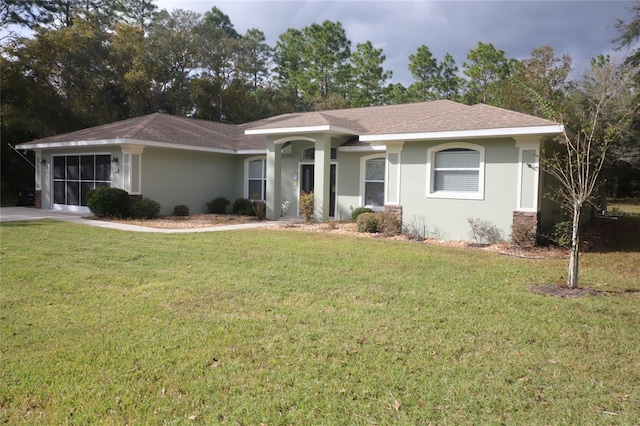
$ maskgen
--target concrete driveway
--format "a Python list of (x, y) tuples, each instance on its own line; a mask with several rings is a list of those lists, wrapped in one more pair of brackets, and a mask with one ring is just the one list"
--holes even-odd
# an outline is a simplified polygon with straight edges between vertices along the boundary
[(97, 220), (90, 219), (86, 219), (86, 213), (79, 213), (45, 210), (28, 207), (2, 207), (0, 210), (0, 223), (49, 219), (100, 227), (128, 231), (156, 233), (191, 233), (210, 232), (245, 229), (268, 227), (277, 225), (281, 222), (275, 221), (266, 221), (254, 223), (187, 229), (162, 229)]

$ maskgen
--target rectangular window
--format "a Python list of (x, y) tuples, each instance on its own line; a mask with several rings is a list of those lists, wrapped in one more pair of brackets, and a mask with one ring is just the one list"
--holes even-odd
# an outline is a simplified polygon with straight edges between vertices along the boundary
[(249, 199), (265, 201), (266, 197), (266, 159), (256, 159), (248, 162), (248, 169), (247, 196)]
[(385, 157), (375, 158), (366, 161), (365, 166), (364, 191), (364, 202), (365, 206), (379, 207), (384, 206), (385, 167)]
[(480, 163), (480, 154), (478, 151), (466, 149), (450, 149), (441, 151), (435, 153), (433, 172), (433, 192), (450, 192), (477, 193), (479, 189)]

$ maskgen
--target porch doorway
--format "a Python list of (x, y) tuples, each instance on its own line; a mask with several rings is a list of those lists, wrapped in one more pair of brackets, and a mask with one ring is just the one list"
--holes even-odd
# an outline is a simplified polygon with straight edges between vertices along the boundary
[[(314, 192), (314, 164), (300, 164), (300, 191), (309, 192)], [(330, 164), (330, 192), (329, 217), (335, 217), (336, 197), (336, 164)]]

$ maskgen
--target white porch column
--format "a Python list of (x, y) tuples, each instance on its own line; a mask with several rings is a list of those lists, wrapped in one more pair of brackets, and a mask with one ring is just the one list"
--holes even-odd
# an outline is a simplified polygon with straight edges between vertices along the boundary
[(269, 136), (267, 143), (267, 166), (266, 175), (267, 179), (266, 200), (266, 215), (268, 219), (276, 219), (280, 217), (282, 212), (281, 207), (281, 146), (275, 142), (273, 138)]
[(119, 159), (122, 179), (122, 189), (126, 191), (131, 195), (142, 195), (142, 163), (141, 159), (144, 148), (144, 146), (136, 145), (122, 145), (122, 158)]
[(386, 154), (385, 199), (385, 205), (400, 205), (401, 195), (401, 184), (400, 180), (401, 172), (401, 153), (403, 148), (404, 142), (391, 142), (386, 145), (387, 156)]
[(516, 146), (519, 150), (517, 192), (517, 203), (515, 211), (536, 212), (539, 210), (539, 191), (540, 169), (539, 159), (541, 142), (539, 137), (524, 137), (516, 139)]
[(37, 191), (42, 189), (42, 181), (41, 181), (43, 173), (42, 172), (46, 165), (46, 158), (44, 164), (42, 161), (43, 157), (42, 156), (42, 151), (43, 150), (39, 149), (34, 150), (35, 156), (35, 190)]
[(314, 181), (314, 214), (316, 221), (325, 222), (329, 220), (330, 206), (330, 175), (331, 153), (331, 136), (325, 134), (316, 139), (315, 146)]

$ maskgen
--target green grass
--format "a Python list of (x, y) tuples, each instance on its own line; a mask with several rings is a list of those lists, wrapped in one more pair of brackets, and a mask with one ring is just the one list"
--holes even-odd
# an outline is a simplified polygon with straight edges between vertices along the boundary
[(562, 281), (567, 261), (511, 258), (481, 251), (435, 247), (416, 243), (272, 230), (195, 234), (141, 234), (52, 222), (2, 224), (1, 230), (0, 345), (0, 421), (11, 424), (178, 424), (309, 425), (434, 424), (631, 425), (640, 423), (640, 358), (638, 334), (640, 327), (640, 253), (585, 254), (582, 258), (581, 285), (603, 290), (602, 295), (566, 301), (529, 292), (529, 286)]
[(640, 214), (640, 198), (622, 198), (616, 199), (612, 198), (607, 200), (607, 210), (610, 211), (627, 213)]

